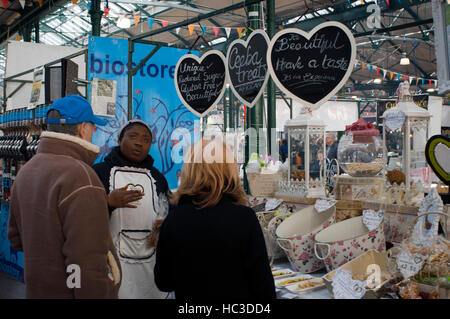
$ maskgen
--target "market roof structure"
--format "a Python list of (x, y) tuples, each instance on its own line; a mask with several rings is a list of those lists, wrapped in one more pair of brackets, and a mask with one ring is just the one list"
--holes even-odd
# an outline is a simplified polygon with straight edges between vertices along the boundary
[[(393, 95), (400, 79), (406, 75), (411, 82), (416, 78), (417, 89), (422, 91), (435, 86), (436, 72), (436, 62), (434, 48), (433, 25), (430, 0), (381, 0), (377, 2), (381, 9), (380, 25), (376, 28), (369, 28), (368, 19), (373, 12), (372, 6), (376, 0), (317, 0), (313, 1), (277, 0), (275, 4), (275, 21), (278, 28), (295, 27), (308, 30), (323, 21), (330, 20), (340, 21), (351, 29), (357, 39), (357, 64), (346, 86), (341, 92), (366, 98), (376, 95)], [(134, 38), (154, 30), (153, 35), (144, 39), (179, 47), (190, 48), (195, 44), (196, 49), (204, 50), (209, 46), (225, 51), (228, 44), (247, 28), (247, 11), (245, 7), (215, 15), (191, 25), (187, 25), (159, 33), (155, 30), (165, 29), (177, 23), (241, 3), (239, 0), (191, 0), (169, 1), (133, 0), (111, 0), (101, 2), (101, 8), (104, 12), (101, 19), (101, 37)], [(19, 39), (53, 45), (65, 45), (82, 48), (87, 46), (88, 38), (92, 33), (91, 17), (89, 13), (92, 2), (85, 0), (60, 1), (2, 0), (3, 6), (7, 4), (6, 8), (0, 8), (0, 75), (4, 73), (7, 40)], [(400, 64), (401, 57), (408, 57), (410, 61), (409, 65)], [(261, 10), (265, 12), (266, 1), (261, 1)], [(203, 41), (197, 41), (201, 34), (208, 44)], [(377, 83), (376, 78), (382, 78), (383, 82)]]

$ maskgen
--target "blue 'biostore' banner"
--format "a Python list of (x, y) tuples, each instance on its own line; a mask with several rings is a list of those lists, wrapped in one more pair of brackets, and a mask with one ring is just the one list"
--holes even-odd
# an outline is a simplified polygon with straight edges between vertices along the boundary
[(7, 234), (8, 223), (9, 213), (9, 205), (3, 202), (2, 201), (0, 212), (0, 271), (8, 274), (23, 282), (24, 282), (24, 266), (23, 253), (17, 251), (12, 248), (8, 239)]
[[(189, 130), (192, 136), (197, 135), (199, 118), (191, 112), (183, 105), (178, 97), (175, 87), (174, 78), (175, 67), (179, 59), (189, 51), (187, 50), (165, 47), (161, 47), (133, 77), (133, 89), (131, 93), (133, 97), (132, 119), (140, 119), (146, 122), (151, 128), (153, 132), (153, 143), (150, 150), (150, 154), (155, 160), (154, 166), (165, 176), (171, 189), (177, 188), (182, 163), (175, 163), (171, 156), (172, 148), (180, 141), (171, 139), (172, 132), (177, 128), (184, 128)], [(119, 129), (127, 122), (128, 84), (127, 66), (128, 60), (128, 41), (124, 40), (96, 37), (91, 37), (89, 41), (89, 68), (88, 79), (98, 78), (106, 80), (117, 80), (117, 94), (115, 112), (115, 117), (105, 117), (109, 124), (104, 127), (98, 127), (93, 139), (93, 143), (100, 146), (100, 153), (97, 162), (103, 159), (117, 143)], [(154, 46), (140, 43), (134, 45), (133, 62), (133, 68), (153, 50)]]

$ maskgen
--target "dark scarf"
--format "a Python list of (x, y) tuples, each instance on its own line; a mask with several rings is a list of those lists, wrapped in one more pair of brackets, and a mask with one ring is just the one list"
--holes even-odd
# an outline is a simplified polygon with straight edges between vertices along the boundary
[(117, 166), (121, 167), (125, 166), (132, 167), (149, 169), (149, 170), (153, 167), (154, 159), (149, 155), (141, 162), (137, 164), (134, 164), (126, 160), (124, 156), (121, 154), (119, 146), (115, 146), (111, 151), (104, 159), (104, 162), (108, 163), (111, 167)]

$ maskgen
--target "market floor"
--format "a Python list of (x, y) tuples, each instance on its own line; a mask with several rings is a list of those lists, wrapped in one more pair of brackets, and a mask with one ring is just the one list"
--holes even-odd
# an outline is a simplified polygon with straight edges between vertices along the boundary
[(25, 291), (25, 284), (21, 282), (15, 278), (9, 275), (2, 272), (0, 272), (0, 299), (24, 299), (26, 294)]

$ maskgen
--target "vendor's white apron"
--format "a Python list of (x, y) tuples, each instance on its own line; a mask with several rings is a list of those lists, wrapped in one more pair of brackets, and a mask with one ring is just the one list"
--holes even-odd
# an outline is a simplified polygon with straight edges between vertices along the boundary
[(152, 228), (153, 223), (157, 215), (156, 213), (158, 201), (155, 182), (149, 170), (140, 168), (126, 167), (113, 167), (111, 171), (110, 180), (110, 192), (115, 189), (121, 188), (129, 184), (135, 189), (142, 189), (145, 195), (140, 201), (132, 203), (138, 208), (117, 208), (112, 212), (110, 220), (110, 228), (113, 241), (117, 250), (121, 265), (122, 271), (122, 280), (119, 295), (119, 299), (154, 299), (167, 298), (168, 294), (163, 292), (159, 291), (155, 284), (153, 271), (156, 257), (155, 248), (147, 246), (146, 240)]

